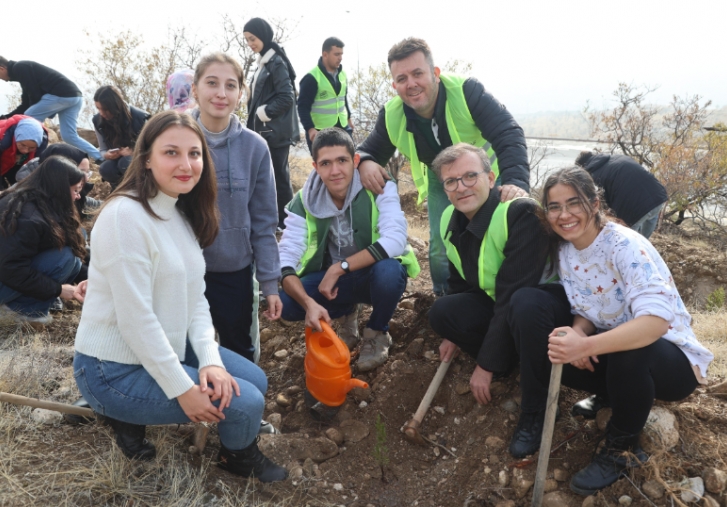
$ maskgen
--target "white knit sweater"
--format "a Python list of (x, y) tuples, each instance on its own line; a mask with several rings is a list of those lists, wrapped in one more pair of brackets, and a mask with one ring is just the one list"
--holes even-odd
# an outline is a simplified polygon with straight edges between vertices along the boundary
[(155, 219), (144, 210), (141, 204), (129, 198), (116, 198), (103, 209), (95, 224), (91, 237), (92, 258), (90, 263), (87, 293), (74, 345), (78, 352), (103, 360), (127, 364), (142, 364), (170, 399), (185, 393), (195, 384), (182, 367), (188, 337), (199, 360), (199, 369), (212, 364), (223, 367), (206, 298), (204, 281), (205, 265), (201, 249), (188, 222), (175, 206), (177, 200), (161, 192), (149, 201), (152, 208), (163, 220)]

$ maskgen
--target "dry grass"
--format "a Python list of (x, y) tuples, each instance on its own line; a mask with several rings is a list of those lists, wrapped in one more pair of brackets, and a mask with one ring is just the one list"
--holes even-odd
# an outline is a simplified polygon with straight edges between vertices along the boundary
[(716, 313), (694, 313), (692, 326), (695, 333), (700, 342), (706, 347), (713, 352), (715, 358), (709, 369), (710, 377), (727, 377), (727, 311), (723, 310)]

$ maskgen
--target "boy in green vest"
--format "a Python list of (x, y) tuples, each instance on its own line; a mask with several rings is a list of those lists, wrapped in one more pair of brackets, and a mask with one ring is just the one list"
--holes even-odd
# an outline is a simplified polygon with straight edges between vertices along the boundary
[[(478, 403), (485, 404), (491, 401), (490, 387), (493, 377), (505, 375), (517, 365), (521, 337), (527, 338), (530, 323), (521, 318), (515, 319), (517, 305), (524, 303), (513, 296), (519, 289), (529, 287), (550, 288), (558, 285), (544, 285), (548, 240), (537, 214), (538, 205), (533, 199), (523, 198), (502, 202), (485, 150), (461, 142), (442, 151), (433, 162), (432, 169), (439, 178), (451, 204), (443, 213), (440, 229), (449, 262), (449, 294), (434, 301), (429, 316), (431, 328), (444, 338), (439, 350), (441, 361), (450, 362), (461, 349), (477, 360), (469, 387)], [(535, 440), (539, 443), (542, 420), (523, 415), (511, 442), (510, 451), (519, 458), (529, 453)]]
[(344, 44), (338, 37), (329, 37), (323, 42), (322, 53), (317, 65), (301, 79), (298, 100), (298, 111), (300, 120), (306, 134), (306, 141), (312, 154), (312, 143), (318, 132), (323, 129), (336, 126), (345, 130), (352, 136), (353, 128), (349, 105), (347, 101), (348, 80), (341, 64), (344, 51)]
[(306, 325), (320, 330), (320, 320), (338, 319), (341, 326), (339, 335), (352, 350), (359, 342), (357, 305), (364, 303), (374, 307), (364, 331), (357, 365), (359, 371), (369, 371), (386, 362), (392, 339), (388, 332), (388, 324), (406, 287), (407, 274), (415, 277), (420, 269), (413, 252), (407, 245), (407, 223), (401, 208), (396, 186), (393, 182), (388, 183), (383, 194), (376, 196), (362, 187), (355, 165), (359, 162), (351, 137), (340, 128), (328, 128), (319, 132), (313, 143), (313, 171), (303, 187), (287, 206), (286, 228), (279, 244), (282, 270), (282, 285), (283, 319), (291, 321), (305, 320)]

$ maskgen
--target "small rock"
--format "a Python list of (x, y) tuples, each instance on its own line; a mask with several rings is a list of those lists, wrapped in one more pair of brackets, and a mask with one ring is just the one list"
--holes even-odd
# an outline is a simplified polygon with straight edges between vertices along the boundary
[(492, 396), (498, 396), (502, 394), (507, 391), (507, 386), (502, 382), (493, 382), (490, 387), (490, 392)]
[(340, 483), (336, 483), (333, 485), (333, 489), (336, 491), (341, 491), (344, 489), (342, 484)]
[(443, 407), (439, 406), (435, 406), (434, 409), (438, 414), (443, 415), (445, 414), (445, 410)]
[(604, 408), (599, 410), (596, 416), (596, 422), (597, 426), (600, 431), (606, 431), (607, 424), (611, 417), (612, 413), (611, 408)]
[(485, 441), (485, 445), (494, 449), (500, 449), (504, 447), (504, 441), (500, 438), (496, 436), (488, 436)]
[(588, 496), (583, 500), (582, 507), (596, 507), (596, 497), (594, 496)]
[(397, 360), (392, 361), (389, 367), (390, 367), (391, 371), (397, 371), (402, 369), (405, 363), (401, 360), (399, 359), (395, 359)]
[(485, 467), (484, 469), (484, 473), (487, 475), (491, 473), (492, 469), (488, 467)]
[(429, 350), (424, 353), (424, 355), (425, 359), (430, 360), (434, 360), (436, 356), (434, 352), (435, 351)]
[(504, 470), (503, 470), (499, 472), (498, 478), (498, 482), (500, 486), (504, 488), (505, 486), (506, 488), (509, 483), (510, 479), (508, 472)]
[(545, 481), (544, 488), (544, 492), (547, 493), (555, 491), (558, 489), (558, 484), (556, 480), (552, 479), (548, 479)]
[(340, 427), (345, 442), (359, 442), (368, 436), (370, 432), (369, 427), (361, 421), (353, 419), (349, 419), (341, 422)]
[(455, 392), (459, 395), (463, 395), (468, 393), (471, 391), (470, 387), (468, 383), (460, 382), (455, 385)]
[(629, 507), (632, 503), (632, 501), (633, 501), (631, 497), (627, 495), (623, 495), (618, 499), (619, 504), (625, 507)]
[(727, 486), (727, 473), (717, 468), (708, 468), (703, 471), (702, 477), (707, 491), (717, 494), (719, 494), (723, 492)]
[(315, 471), (318, 467), (318, 465), (310, 458), (305, 459), (305, 460), (303, 464), (303, 468), (307, 476), (313, 476)]
[(553, 472), (554, 478), (556, 481), (561, 482), (565, 482), (568, 478), (568, 472), (560, 468), (555, 468)]
[(694, 477), (692, 478), (686, 479), (679, 484), (679, 486), (682, 490), (681, 496), (681, 500), (686, 503), (693, 502), (698, 502), (704, 495), (704, 483), (702, 477)]
[(679, 433), (677, 429), (676, 419), (673, 413), (664, 407), (653, 407), (649, 415), (645, 426), (640, 436), (639, 440), (644, 450), (650, 454), (654, 454), (664, 450), (670, 450), (674, 448), (679, 441)]
[(351, 390), (351, 394), (354, 399), (358, 402), (364, 401), (366, 402), (370, 402), (372, 398), (372, 390), (369, 388), (356, 387)]
[(343, 435), (337, 428), (332, 427), (325, 430), (325, 435), (339, 446), (342, 445), (344, 440)]
[(455, 425), (460, 425), (461, 423), (461, 419), (459, 417), (455, 417), (453, 421)]
[(286, 349), (277, 350), (274, 354), (275, 359), (279, 361), (281, 361), (287, 358), (289, 354), (288, 350)]
[(399, 307), (403, 309), (407, 309), (410, 310), (414, 308), (414, 303), (411, 299), (407, 299), (407, 300), (402, 301), (399, 303)]
[(560, 492), (556, 491), (555, 492), (551, 492), (544, 495), (542, 503), (542, 507), (569, 507), (570, 503), (567, 496)]
[(417, 357), (421, 354), (423, 349), (424, 339), (422, 338), (416, 338), (410, 343), (406, 350), (407, 354), (413, 357)]
[(260, 343), (263, 344), (270, 340), (273, 336), (273, 331), (269, 328), (265, 328), (260, 331)]
[(279, 407), (276, 402), (272, 401), (268, 402), (267, 402), (265, 406), (267, 412), (273, 412), (279, 409)]
[(343, 410), (338, 413), (337, 417), (339, 422), (344, 422), (344, 421), (352, 419), (352, 416), (349, 411)]
[(303, 391), (303, 388), (299, 386), (295, 385), (288, 387), (286, 391), (288, 395), (293, 396), (297, 395), (298, 394)]
[(515, 480), (513, 485), (516, 495), (519, 499), (524, 498), (534, 483), (533, 480), (526, 479), (522, 476), (518, 476)]
[(440, 449), (438, 447), (434, 447), (433, 450), (434, 455), (437, 457), (439, 457), (441, 453)]
[(496, 504), (495, 503), (495, 507), (516, 507), (516, 503), (512, 500), (503, 500), (505, 501), (501, 501)]
[(302, 477), (303, 475), (303, 468), (299, 466), (296, 466), (290, 470), (290, 478), (293, 479), (298, 479)]
[(52, 425), (60, 423), (62, 421), (63, 417), (61, 413), (55, 411), (39, 408), (35, 408), (31, 413), (31, 417), (35, 422), (48, 425)]
[(305, 359), (302, 354), (293, 354), (288, 361), (287, 366), (287, 370), (292, 371), (302, 371), (304, 368), (304, 363)]
[(649, 480), (643, 483), (642, 489), (645, 494), (651, 499), (659, 499), (663, 497), (665, 492), (665, 488), (662, 484), (655, 480)]
[(500, 403), (500, 407), (504, 410), (510, 413), (514, 413), (518, 410), (518, 406), (516, 402), (512, 398), (508, 398)]
[(272, 413), (267, 417), (267, 421), (274, 427), (279, 430), (280, 430), (282, 423), (282, 415), (277, 413)]
[(362, 409), (367, 407), (368, 405), (369, 404), (365, 401), (361, 401), (358, 407)]
[(276, 398), (276, 402), (278, 406), (284, 407), (288, 407), (290, 406), (292, 402), (290, 398), (283, 393), (279, 393)]

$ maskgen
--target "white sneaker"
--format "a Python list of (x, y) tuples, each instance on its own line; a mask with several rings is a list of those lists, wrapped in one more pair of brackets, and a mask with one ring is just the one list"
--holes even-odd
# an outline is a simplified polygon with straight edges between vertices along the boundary
[(270, 422), (263, 420), (261, 420), (260, 428), (258, 434), (258, 435), (265, 434), (274, 434), (272, 435), (280, 434), (280, 431), (273, 426)]
[(392, 344), (392, 339), (388, 332), (376, 331), (365, 327), (363, 335), (362, 344), (357, 363), (358, 371), (363, 372), (370, 371), (383, 364), (387, 361), (389, 348)]
[(360, 307), (360, 305), (356, 305), (354, 311), (348, 315), (334, 319), (334, 322), (338, 324), (338, 335), (348, 347), (352, 351), (357, 345), (359, 340), (358, 322), (358, 318)]

